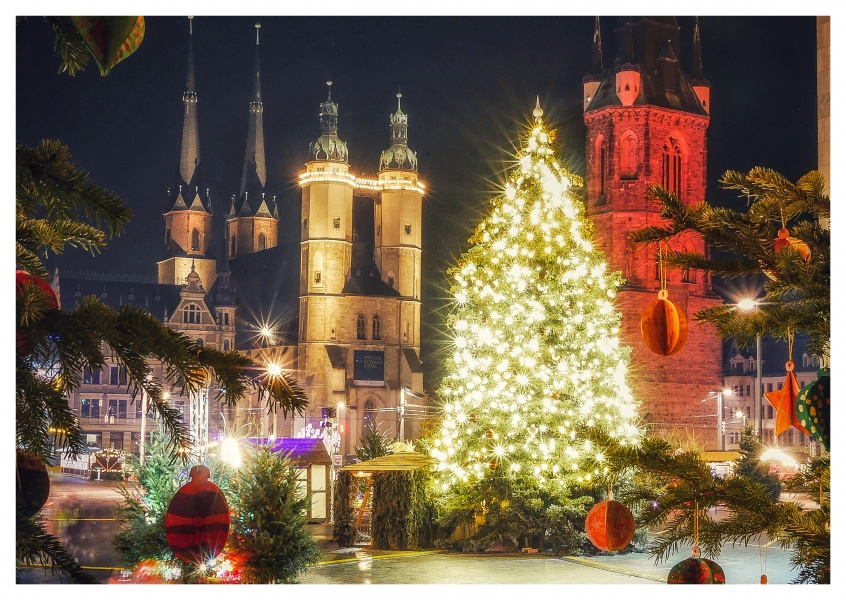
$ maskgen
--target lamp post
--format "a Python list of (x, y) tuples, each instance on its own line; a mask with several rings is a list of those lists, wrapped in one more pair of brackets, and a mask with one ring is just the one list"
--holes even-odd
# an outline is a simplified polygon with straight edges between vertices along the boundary
[(728, 388), (709, 391), (712, 395), (700, 401), (703, 402), (715, 399), (717, 400), (716, 418), (717, 434), (717, 450), (722, 452), (725, 448), (725, 421), (723, 416), (724, 410), (724, 396), (731, 395), (732, 391)]
[[(761, 336), (759, 333), (756, 337), (756, 368), (757, 372), (756, 379), (756, 391), (755, 395), (757, 418), (757, 432), (759, 440), (763, 443), (763, 414), (762, 371), (762, 359)], [(738, 302), (738, 307), (743, 311), (757, 310), (759, 304), (758, 300), (746, 298)]]

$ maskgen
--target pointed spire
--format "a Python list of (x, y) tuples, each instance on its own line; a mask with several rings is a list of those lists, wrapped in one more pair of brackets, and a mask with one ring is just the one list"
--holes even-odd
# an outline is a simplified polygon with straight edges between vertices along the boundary
[(635, 60), (634, 53), (634, 46), (632, 26), (632, 19), (633, 18), (629, 17), (626, 27), (626, 31), (625, 33), (626, 37), (625, 42), (627, 55), (626, 62), (630, 64), (634, 64)]
[(592, 73), (596, 74), (602, 72), (602, 48), (600, 24), (600, 20), (599, 16), (595, 16), (595, 24), (593, 42)]
[(703, 71), (701, 51), (701, 42), (700, 35), (699, 18), (696, 17), (695, 27), (693, 41), (693, 51), (692, 55), (693, 57), (692, 74), (694, 80), (704, 80)]
[(402, 93), (398, 91), (396, 95), (398, 102), (396, 113), (390, 116), (392, 144), (390, 148), (382, 152), (380, 159), (380, 170), (391, 169), (389, 168), (417, 170), (417, 160), (416, 153), (408, 147), (408, 117), (402, 112), (401, 105)]
[(246, 148), (239, 196), (243, 197), (247, 191), (252, 189), (258, 192), (263, 191), (266, 184), (266, 169), (263, 127), (263, 104), (261, 98), (261, 91), (259, 45), (259, 37), (260, 23), (256, 23), (256, 41), (255, 74), (253, 94), (249, 109), (250, 115)]
[(192, 21), (193, 17), (189, 17), (189, 47), (186, 90), (183, 95), (184, 112), (182, 146), (180, 160), (180, 175), (183, 182), (187, 184), (193, 180), (200, 158), (198, 138), (197, 99), (195, 84), (193, 48), (193, 30)]

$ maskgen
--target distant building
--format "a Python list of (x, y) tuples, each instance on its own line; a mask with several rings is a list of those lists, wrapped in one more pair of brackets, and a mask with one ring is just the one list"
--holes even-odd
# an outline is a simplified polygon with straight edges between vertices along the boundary
[[(212, 203), (209, 189), (203, 186), (191, 29), (180, 157), (174, 188), (169, 189), (164, 214), (165, 236), (156, 280), (57, 272), (53, 281), (63, 309), (71, 309), (85, 295), (96, 295), (116, 309), (125, 303), (142, 305), (165, 324), (205, 344), (222, 350), (239, 349), (263, 364), (275, 363), (296, 377), (311, 401), (303, 417), (267, 416), (256, 393), (233, 408), (209, 407), (210, 441), (224, 429), (246, 428), (247, 436), (302, 437), (332, 432), (330, 447), (337, 454), (351, 456), (365, 422), (380, 421), (383, 430), (410, 439), (420, 434), (420, 414), (425, 401), (420, 353), (422, 201), (425, 189), (418, 177), (416, 153), (408, 147), (408, 118), (399, 104), (390, 118), (390, 147), (381, 153), (376, 176), (351, 172), (347, 146), (338, 134), (339, 110), (330, 93), (319, 109), (320, 135), (310, 146), (309, 159), (298, 179), (302, 192), (299, 239), (279, 239), (279, 210), (276, 198), (266, 195), (267, 171), (264, 148), (263, 110), (257, 24), (254, 86), (249, 107), (247, 143), (239, 193), (232, 196), (220, 254), (212, 252)], [(112, 358), (104, 372), (88, 374), (70, 402), (92, 444), (137, 452), (140, 433), (140, 399), (133, 405), (120, 367)], [(170, 403), (184, 407), (187, 423), (191, 399), (173, 396)]]

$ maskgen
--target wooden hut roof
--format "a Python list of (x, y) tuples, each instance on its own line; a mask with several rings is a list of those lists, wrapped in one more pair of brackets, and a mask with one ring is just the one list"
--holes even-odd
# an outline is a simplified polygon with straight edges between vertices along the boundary
[(397, 452), (359, 463), (350, 464), (343, 467), (339, 470), (367, 473), (386, 471), (410, 471), (429, 466), (436, 460), (424, 454), (416, 452)]

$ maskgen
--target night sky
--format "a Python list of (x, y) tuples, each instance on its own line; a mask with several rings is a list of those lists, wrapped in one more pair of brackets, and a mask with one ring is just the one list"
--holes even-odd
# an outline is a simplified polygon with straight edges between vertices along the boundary
[[(582, 118), (582, 78), (590, 70), (593, 17), (195, 17), (194, 43), (202, 167), (214, 208), (215, 254), (222, 236), (224, 216), (240, 183), (253, 78), (256, 21), (261, 22), (262, 89), (269, 193), (281, 198), (280, 241), (298, 232), (300, 192), (294, 181), (307, 159), (309, 143), (319, 137), (318, 106), (326, 97), (326, 80), (333, 80), (332, 97), (339, 106), (339, 136), (347, 142), (353, 169), (375, 176), (380, 152), (390, 146), (389, 115), (396, 110), (396, 92), (402, 89), (402, 108), (409, 118), (409, 146), (418, 153), (420, 175), (430, 191), (424, 199), (423, 246), (424, 360), (432, 357), (443, 303), (446, 270), (467, 247), (467, 238), (486, 209), (539, 94), (546, 122), (558, 129), (558, 150), (571, 170), (584, 175), (584, 126)], [(104, 78), (94, 63), (75, 77), (57, 73), (59, 60), (52, 50), (52, 33), (42, 18), (34, 17), (16, 26), (16, 139), (32, 147), (42, 138), (58, 139), (68, 146), (76, 164), (90, 172), (95, 182), (119, 194), (136, 213), (124, 234), (96, 258), (72, 249), (52, 263), (63, 268), (154, 275), (162, 251), (166, 189), (174, 184), (178, 167), (187, 61), (188, 19), (183, 17), (149, 17), (142, 46)], [(756, 165), (773, 168), (794, 180), (816, 166), (815, 17), (700, 17), (704, 75), (712, 85), (712, 110), (708, 138), (708, 201), (740, 207), (746, 202), (719, 188), (718, 179), (728, 169), (745, 171)], [(689, 74), (694, 18), (681, 16), (681, 66)], [(602, 28), (606, 66), (612, 61), (615, 17), (603, 17)]]

